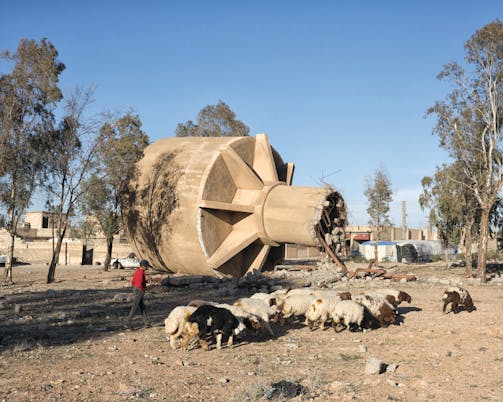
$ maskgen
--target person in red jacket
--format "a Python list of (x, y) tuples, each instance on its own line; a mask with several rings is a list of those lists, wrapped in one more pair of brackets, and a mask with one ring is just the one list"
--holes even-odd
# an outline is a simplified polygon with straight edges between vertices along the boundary
[(127, 329), (133, 329), (132, 324), (132, 319), (138, 308), (140, 309), (144, 323), (146, 327), (150, 326), (147, 316), (146, 312), (146, 308), (144, 302), (144, 296), (147, 282), (145, 272), (150, 266), (149, 262), (146, 260), (141, 260), (138, 269), (134, 273), (131, 283), (133, 287), (134, 296), (130, 312), (127, 318), (126, 325)]

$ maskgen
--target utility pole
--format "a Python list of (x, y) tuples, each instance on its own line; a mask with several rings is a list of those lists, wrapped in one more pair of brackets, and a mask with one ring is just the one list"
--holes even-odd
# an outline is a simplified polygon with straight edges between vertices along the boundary
[(407, 240), (407, 233), (406, 214), (406, 202), (404, 199), (402, 202), (402, 240)]

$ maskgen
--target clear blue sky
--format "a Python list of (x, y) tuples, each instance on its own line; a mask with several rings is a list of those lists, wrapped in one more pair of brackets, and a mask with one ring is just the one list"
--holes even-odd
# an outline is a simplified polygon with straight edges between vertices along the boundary
[(125, 110), (132, 108), (139, 114), (152, 141), (173, 135), (177, 124), (195, 118), (200, 108), (224, 100), (250, 129), (250, 134), (265, 132), (285, 161), (296, 163), (294, 185), (318, 186), (321, 177), (341, 191), (348, 205), (350, 224), (367, 224), (365, 181), (381, 164), (387, 169), (394, 195), (391, 217), (396, 226), (401, 224), (401, 201), (407, 201), (407, 222), (409, 227), (425, 226), (427, 212), (420, 211), (417, 201), (421, 178), (432, 173), (446, 158), (431, 130), (435, 120), (424, 117), (426, 109), (446, 94), (450, 87), (435, 78), (444, 64), (454, 60), (462, 62), (464, 43), (477, 29), (503, 15), (502, 1), (268, 1), (84, 1), (0, 1), (0, 48), (14, 50), (21, 38), (48, 39), (58, 48), (60, 60), (68, 66), (61, 78), (61, 86), (67, 94), (74, 86), (98, 84), (94, 109)]

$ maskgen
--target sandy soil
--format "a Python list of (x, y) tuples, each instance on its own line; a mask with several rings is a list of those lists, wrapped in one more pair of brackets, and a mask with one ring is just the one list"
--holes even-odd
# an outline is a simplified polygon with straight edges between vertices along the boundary
[[(58, 267), (55, 284), (44, 284), (47, 267), (42, 265), (21, 265), (14, 268), (15, 285), (0, 288), (0, 400), (9, 401), (256, 401), (277, 400), (456, 401), (503, 400), (503, 288), (502, 284), (466, 285), (477, 308), (476, 312), (443, 315), (441, 298), (445, 285), (426, 281), (430, 277), (462, 279), (463, 270), (444, 270), (432, 264), (421, 266), (399, 266), (401, 272), (413, 271), (420, 279), (413, 283), (401, 283), (396, 286), (412, 295), (413, 303), (400, 306), (402, 325), (359, 333), (310, 330), (300, 324), (283, 326), (273, 324), (275, 336), (248, 334), (238, 341), (232, 349), (212, 350), (171, 350), (164, 334), (163, 321), (173, 307), (195, 298), (230, 301), (249, 292), (221, 299), (214, 288), (198, 290), (151, 285), (147, 291), (146, 302), (153, 326), (142, 329), (140, 317), (136, 319), (137, 331), (123, 331), (122, 323), (129, 310), (129, 303), (119, 299), (130, 294), (129, 282), (132, 271), (101, 272), (98, 267)], [(369, 357), (377, 357), (389, 366), (390, 371), (373, 375), (363, 373)], [(368, 286), (390, 286), (379, 281), (361, 281), (346, 285), (345, 289), (358, 293)]]

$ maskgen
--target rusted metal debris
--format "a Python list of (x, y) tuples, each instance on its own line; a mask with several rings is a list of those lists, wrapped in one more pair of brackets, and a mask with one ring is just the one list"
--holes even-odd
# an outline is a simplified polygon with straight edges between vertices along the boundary
[(358, 268), (354, 271), (347, 272), (347, 278), (352, 278), (357, 277), (362, 278), (367, 276), (371, 276), (373, 278), (381, 277), (384, 279), (389, 279), (394, 282), (398, 282), (404, 279), (408, 282), (417, 280), (414, 274), (400, 274), (390, 273), (383, 269), (374, 269), (362, 268)]
[(318, 234), (318, 238), (324, 249), (341, 271), (342, 273), (347, 274), (348, 270), (344, 263), (338, 258), (325, 241), (323, 237), (319, 232)]

